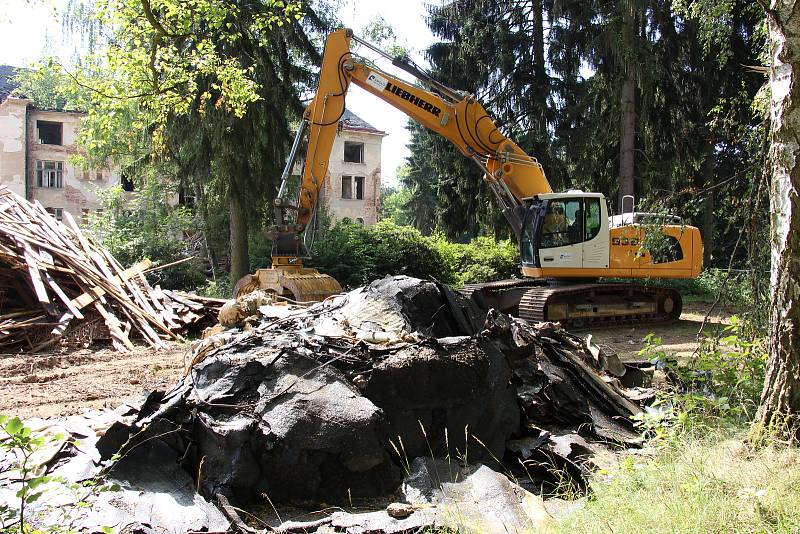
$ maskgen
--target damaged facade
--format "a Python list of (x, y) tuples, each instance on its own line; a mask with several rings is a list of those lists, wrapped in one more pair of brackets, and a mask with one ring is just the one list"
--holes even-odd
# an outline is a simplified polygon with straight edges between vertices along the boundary
[(30, 201), (39, 201), (52, 215), (61, 220), (65, 211), (70, 213), (76, 221), (85, 224), (91, 214), (96, 214), (103, 208), (98, 192), (120, 183), (120, 175), (109, 168), (83, 169), (72, 164), (69, 159), (78, 152), (76, 145), (78, 129), (85, 114), (75, 111), (39, 109), (32, 100), (13, 94), (15, 67), (0, 66), (0, 183), (18, 195)]
[(371, 225), (377, 222), (380, 203), (381, 177), (381, 148), (382, 140), (386, 133), (377, 129), (346, 109), (341, 120), (341, 129), (334, 142), (329, 163), (329, 173), (319, 196), (334, 220), (346, 218), (364, 225)]

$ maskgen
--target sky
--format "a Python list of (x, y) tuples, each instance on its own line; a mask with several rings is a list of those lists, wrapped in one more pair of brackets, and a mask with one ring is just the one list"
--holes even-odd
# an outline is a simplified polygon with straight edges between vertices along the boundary
[[(23, 67), (35, 62), (44, 55), (56, 55), (67, 61), (75, 46), (63, 40), (58, 15), (58, 8), (65, 4), (67, 0), (0, 0), (0, 64)], [(420, 53), (433, 42), (434, 38), (425, 23), (426, 6), (439, 0), (407, 0), (397, 1), (375, 0), (344, 0), (339, 10), (339, 18), (358, 35), (365, 26), (379, 16), (394, 28), (399, 44), (410, 50), (412, 58), (421, 65), (426, 65)], [(384, 185), (392, 186), (397, 184), (396, 169), (404, 163), (409, 153), (407, 146), (411, 138), (406, 128), (407, 119), (406, 115), (357, 87), (352, 86), (347, 98), (347, 108), (372, 125), (388, 134), (383, 140), (382, 151), (382, 177)], [(384, 63), (378, 64), (392, 73), (392, 67)]]

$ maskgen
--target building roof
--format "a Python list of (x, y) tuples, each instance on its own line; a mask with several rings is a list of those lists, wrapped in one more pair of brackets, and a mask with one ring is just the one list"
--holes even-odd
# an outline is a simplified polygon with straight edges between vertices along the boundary
[(341, 118), (340, 123), (343, 129), (385, 135), (385, 132), (379, 130), (347, 109), (346, 108)]
[(0, 99), (9, 95), (17, 86), (17, 85), (13, 78), (20, 70), (16, 67), (5, 65), (0, 65)]

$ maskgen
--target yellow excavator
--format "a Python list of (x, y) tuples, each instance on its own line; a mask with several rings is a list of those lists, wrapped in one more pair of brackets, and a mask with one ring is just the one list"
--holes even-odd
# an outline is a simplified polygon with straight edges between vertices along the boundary
[[(485, 180), (519, 241), (523, 278), (468, 286), (460, 291), (486, 308), (493, 307), (532, 321), (559, 321), (578, 326), (591, 324), (664, 320), (679, 317), (682, 305), (681, 296), (676, 290), (632, 283), (597, 283), (599, 278), (675, 279), (698, 277), (703, 256), (700, 232), (675, 216), (636, 212), (630, 196), (630, 210), (611, 217), (604, 194), (579, 191), (553, 192), (540, 164), (501, 132), (476, 97), (438, 83), (407, 58), (395, 58), (352, 34), (350, 29), (341, 29), (327, 36), (317, 93), (306, 111), (288, 159), (275, 203), (275, 220), (267, 234), (273, 240), (272, 267), (246, 276), (236, 284), (235, 297), (260, 287), (296, 301), (319, 301), (342, 290), (336, 279), (302, 266), (308, 251), (301, 237), (314, 217), (321, 188), (328, 175), (328, 163), (350, 84), (355, 84), (407, 114), (411, 118), (444, 137), (482, 169)], [(381, 70), (350, 49), (353, 41), (390, 60), (394, 66), (415, 77), (420, 85), (413, 85)], [(287, 183), (307, 128), (308, 144), (297, 201), (286, 200)], [(644, 247), (647, 232), (657, 228), (659, 247)]]

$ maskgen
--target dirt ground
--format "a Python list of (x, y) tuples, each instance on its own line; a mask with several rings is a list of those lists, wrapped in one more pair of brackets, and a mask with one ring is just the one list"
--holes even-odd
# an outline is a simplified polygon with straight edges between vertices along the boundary
[[(180, 378), (190, 351), (189, 344), (173, 344), (167, 350), (157, 351), (143, 347), (128, 354), (120, 353), (109, 347), (87, 349), (66, 353), (0, 355), (0, 413), (22, 417), (50, 417), (78, 413), (84, 409), (114, 408), (127, 399), (134, 399), (150, 390), (167, 388)], [(697, 346), (697, 333), (710, 305), (705, 303), (687, 303), (679, 321), (674, 323), (574, 331), (581, 336), (593, 335), (593, 341), (606, 351), (628, 360), (637, 358), (637, 353), (643, 346), (645, 336), (651, 332), (663, 339), (663, 350), (677, 357), (690, 356)], [(706, 331), (726, 321), (730, 312), (712, 314)]]
[[(662, 339), (661, 350), (679, 359), (691, 356), (698, 346), (697, 336), (706, 316), (712, 308), (712, 303), (696, 302), (684, 303), (684, 308), (679, 321), (660, 324), (630, 325), (597, 329), (577, 330), (573, 332), (582, 337), (592, 334), (592, 340), (606, 352), (616, 354), (625, 361), (643, 358), (637, 354), (643, 348), (645, 338), (650, 332)], [(729, 310), (715, 308), (709, 316), (703, 331), (709, 335), (725, 326), (733, 312)]]
[(24, 418), (35, 417), (51, 417), (79, 413), (84, 409), (115, 408), (125, 399), (134, 399), (148, 391), (169, 387), (183, 374), (184, 358), (189, 356), (189, 344), (173, 344), (167, 350), (157, 351), (143, 346), (130, 353), (120, 353), (109, 347), (85, 349), (63, 354), (59, 353), (0, 355), (0, 413)]

